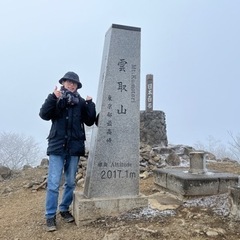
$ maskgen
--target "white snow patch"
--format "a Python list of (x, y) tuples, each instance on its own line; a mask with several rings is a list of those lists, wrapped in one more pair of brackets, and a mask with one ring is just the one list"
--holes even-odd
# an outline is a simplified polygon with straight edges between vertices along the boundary
[(224, 194), (217, 195), (211, 196), (198, 198), (185, 201), (183, 205), (185, 207), (197, 207), (212, 208), (213, 212), (214, 212), (218, 215), (222, 216), (226, 216), (229, 215), (230, 211), (230, 204), (228, 198), (228, 193), (226, 193)]

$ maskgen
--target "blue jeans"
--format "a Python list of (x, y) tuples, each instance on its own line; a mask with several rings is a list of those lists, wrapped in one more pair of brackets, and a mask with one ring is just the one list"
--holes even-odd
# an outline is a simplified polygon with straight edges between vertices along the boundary
[(49, 163), (47, 183), (46, 204), (46, 210), (45, 215), (47, 219), (54, 217), (56, 214), (58, 206), (59, 189), (63, 170), (65, 179), (63, 195), (61, 204), (59, 206), (59, 211), (68, 211), (73, 199), (73, 192), (75, 188), (75, 179), (78, 168), (79, 156), (69, 156), (49, 155)]

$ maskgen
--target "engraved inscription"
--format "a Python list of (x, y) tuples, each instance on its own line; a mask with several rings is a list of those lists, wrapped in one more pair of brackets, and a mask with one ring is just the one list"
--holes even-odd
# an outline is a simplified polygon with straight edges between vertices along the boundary
[(129, 178), (131, 179), (136, 178), (137, 175), (136, 172), (127, 170), (115, 169), (117, 170), (102, 170), (100, 174), (101, 174), (101, 179), (116, 179), (125, 178)]

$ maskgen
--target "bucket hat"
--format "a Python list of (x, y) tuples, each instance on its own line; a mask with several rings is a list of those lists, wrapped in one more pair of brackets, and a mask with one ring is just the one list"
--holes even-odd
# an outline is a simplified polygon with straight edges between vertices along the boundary
[(70, 71), (66, 73), (59, 81), (59, 82), (61, 85), (64, 81), (69, 80), (74, 82), (77, 83), (78, 89), (82, 87), (82, 85), (80, 81), (79, 82), (79, 77), (76, 73), (72, 72), (71, 73)]

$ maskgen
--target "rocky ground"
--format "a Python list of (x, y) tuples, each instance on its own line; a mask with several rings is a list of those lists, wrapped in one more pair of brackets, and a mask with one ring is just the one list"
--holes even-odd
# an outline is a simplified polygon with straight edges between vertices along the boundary
[[(35, 168), (30, 168), (14, 173), (10, 178), (0, 181), (0, 239), (7, 240), (21, 240), (25, 239), (30, 240), (38, 239), (75, 240), (120, 240), (136, 239), (140, 240), (157, 239), (175, 240), (180, 239), (185, 240), (194, 239), (198, 240), (203, 239), (224, 239), (229, 240), (236, 239), (240, 239), (240, 233), (239, 222), (231, 218), (229, 213), (230, 209), (228, 195), (227, 193), (222, 195), (199, 198), (193, 200), (181, 201), (166, 192), (160, 191), (153, 181), (152, 175), (140, 180), (140, 192), (150, 197), (150, 204), (148, 208), (141, 209), (126, 213), (116, 217), (100, 219), (83, 227), (77, 227), (74, 223), (66, 224), (57, 216), (58, 231), (52, 233), (46, 232), (45, 226), (44, 211), (45, 189), (41, 187), (37, 190), (47, 173), (47, 167), (37, 167)], [(238, 163), (229, 161), (209, 161), (206, 167), (210, 170), (240, 174), (240, 166)], [(78, 186), (76, 190), (81, 191), (81, 186)]]

